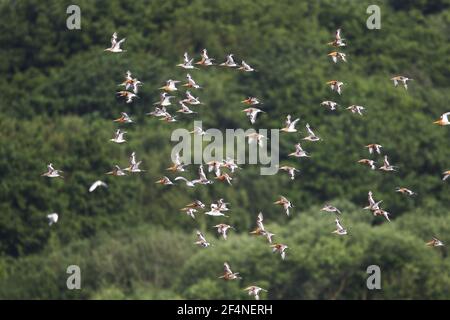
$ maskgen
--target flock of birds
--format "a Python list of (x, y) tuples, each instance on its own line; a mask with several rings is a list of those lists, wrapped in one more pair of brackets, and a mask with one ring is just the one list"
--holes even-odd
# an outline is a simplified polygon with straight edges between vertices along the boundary
[[(176, 116), (169, 113), (167, 107), (171, 106), (174, 96), (169, 94), (179, 90), (177, 86), (181, 81), (169, 79), (161, 89), (160, 100), (154, 104), (154, 111), (147, 114), (166, 122), (176, 122)], [(229, 210), (227, 201), (220, 199), (215, 202), (211, 203), (208, 212), (205, 204), (199, 200), (195, 200), (179, 210), (194, 219), (197, 212), (203, 210), (206, 215), (218, 217), (228, 217), (225, 213)], [(233, 159), (228, 158), (220, 161), (212, 161), (205, 164), (209, 173), (213, 172), (215, 180), (227, 183), (231, 185), (235, 171), (240, 168)], [(175, 112), (186, 114), (196, 114), (191, 108), (203, 103), (189, 91), (202, 88), (188, 72), (186, 76), (186, 82), (180, 86), (186, 87), (185, 98), (178, 101), (180, 108)], [(284, 261), (288, 248), (287, 244), (273, 242), (274, 234), (265, 228), (263, 222), (263, 213), (259, 212), (256, 219), (256, 228), (249, 233), (254, 236), (260, 236), (266, 239), (273, 253), (278, 253)], [(117, 92), (118, 97), (124, 98), (126, 103), (132, 103), (138, 96), (139, 88), (144, 84), (132, 76), (131, 72), (127, 71), (123, 82), (118, 85), (124, 89)], [(206, 68), (215, 65), (215, 59), (209, 57), (207, 50), (203, 49), (200, 60), (196, 62), (184, 52), (183, 62), (176, 66), (188, 70)], [(143, 161), (137, 161), (135, 151), (129, 157), (129, 166), (125, 168), (116, 165), (106, 174), (114, 176), (124, 176), (128, 173), (141, 173), (146, 171), (139, 168)], [(262, 103), (255, 97), (248, 97), (240, 102), (247, 106), (243, 110), (249, 119), (251, 124), (255, 123), (259, 113), (266, 112), (256, 107)], [(182, 176), (177, 176), (172, 180), (185, 183), (186, 187), (194, 187), (198, 184), (207, 185), (214, 183), (206, 174), (203, 165), (199, 165), (197, 179), (189, 180)], [(368, 191), (368, 205), (363, 209), (371, 211), (374, 216), (384, 217), (389, 222), (390, 213), (380, 207), (383, 200), (375, 201), (372, 191)], [(330, 204), (326, 204), (321, 210), (335, 215), (336, 228), (332, 233), (341, 236), (347, 235), (348, 231), (343, 225), (340, 218), (341, 210)], [(227, 54), (225, 62), (217, 64), (225, 68), (236, 69), (243, 72), (255, 72), (256, 70), (243, 60), (240, 65), (235, 62), (233, 54)], [(297, 132), (296, 126), (300, 119), (293, 120), (291, 115), (287, 115), (283, 127), (279, 130), (286, 133), (293, 133)], [(119, 41), (115, 32), (111, 39), (111, 47), (104, 50), (113, 53), (126, 52), (120, 46), (126, 41), (125, 37)], [(224, 272), (219, 278), (227, 280), (241, 279), (239, 273), (233, 272), (228, 262), (224, 262)], [(187, 165), (182, 162), (178, 153), (172, 164), (167, 170), (173, 173), (184, 172)], [(224, 222), (214, 225), (220, 237), (226, 240), (229, 231), (236, 228)], [(285, 197), (280, 196), (274, 204), (282, 207), (288, 217), (294, 205)], [(337, 29), (333, 41), (327, 43), (335, 48), (346, 47), (346, 41), (341, 36), (341, 29)], [(47, 167), (47, 171), (42, 176), (53, 178), (63, 178), (62, 171), (57, 169), (50, 163)], [(294, 152), (287, 155), (291, 157), (301, 158), (310, 156), (302, 147), (301, 143), (296, 143)], [(195, 245), (206, 248), (211, 246), (202, 232), (197, 229)], [(306, 129), (307, 135), (302, 139), (311, 142), (316, 142), (322, 139), (306, 123)], [(249, 144), (256, 143), (262, 146), (267, 137), (257, 133), (247, 135)], [(334, 63), (347, 62), (346, 53), (334, 51), (328, 54)], [(121, 144), (126, 142), (125, 136), (127, 132), (119, 128), (115, 132), (111, 142)], [(243, 289), (258, 300), (261, 291), (268, 291), (254, 284)], [(339, 95), (342, 94), (344, 83), (337, 80), (332, 80), (327, 82), (331, 89)], [(384, 154), (383, 165), (377, 169), (388, 172), (396, 171), (397, 167), (390, 164), (388, 156)], [(407, 82), (414, 79), (399, 75), (391, 79), (396, 87), (401, 83), (408, 90)], [(366, 146), (370, 155), (381, 155), (382, 146), (374, 143)], [(291, 180), (295, 180), (295, 174), (300, 171), (292, 166), (279, 166), (279, 169), (288, 173)], [(129, 124), (134, 122), (126, 112), (122, 112), (120, 117), (112, 121), (122, 124)], [(449, 118), (450, 112), (446, 112), (434, 123), (443, 126), (450, 125)], [(376, 161), (372, 159), (362, 159), (357, 162), (367, 166), (373, 170), (377, 170)], [(332, 111), (336, 110), (339, 104), (330, 100), (325, 100), (320, 104)], [(109, 187), (104, 181), (97, 180), (89, 188), (90, 193), (101, 187)], [(408, 196), (415, 196), (416, 192), (404, 187), (398, 187), (395, 191)], [(365, 107), (357, 105), (351, 105), (347, 109), (362, 116)], [(168, 176), (164, 176), (155, 182), (162, 185), (175, 185)], [(434, 237), (426, 245), (436, 247), (445, 245), (438, 238)], [(50, 225), (58, 222), (58, 213), (52, 213), (47, 216)], [(194, 127), (192, 134), (205, 135), (205, 131), (198, 127)], [(447, 180), (450, 176), (450, 170), (444, 172), (442, 180)]]

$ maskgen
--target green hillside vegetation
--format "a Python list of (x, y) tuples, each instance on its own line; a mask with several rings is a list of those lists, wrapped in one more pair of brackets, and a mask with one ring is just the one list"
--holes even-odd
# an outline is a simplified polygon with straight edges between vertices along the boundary
[[(123, 2), (116, 0), (80, 1), (82, 30), (66, 29), (66, 9), (71, 1), (0, 1), (0, 83), (1, 91), (0, 108), (0, 299), (248, 299), (244, 287), (254, 283), (270, 291), (261, 298), (288, 299), (450, 299), (450, 259), (446, 248), (429, 248), (424, 245), (433, 235), (450, 245), (450, 183), (442, 181), (442, 172), (450, 169), (449, 127), (437, 127), (432, 122), (449, 109), (450, 49), (450, 0), (381, 1), (327, 0), (315, 1), (224, 1), (188, 0)], [(301, 171), (293, 182), (284, 171), (272, 176), (260, 176), (258, 165), (245, 165), (235, 173), (232, 187), (221, 183), (189, 189), (182, 185), (167, 187), (154, 184), (162, 175), (170, 175), (171, 133), (175, 128), (193, 129), (193, 120), (203, 120), (203, 128), (281, 128), (287, 113), (300, 118), (299, 133), (280, 135), (280, 163), (294, 165)], [(244, 59), (259, 71), (251, 74), (215, 67), (190, 72), (203, 89), (194, 92), (205, 104), (194, 108), (198, 115), (177, 115), (178, 122), (168, 124), (146, 115), (160, 97), (158, 89), (168, 78), (185, 80), (186, 71), (176, 67), (185, 51), (197, 60), (203, 47), (220, 63), (228, 53), (234, 53), (237, 63)], [(224, 220), (199, 214), (194, 221), (178, 210), (196, 198), (209, 205), (221, 197), (231, 204), (228, 223), (236, 227), (225, 241), (219, 238), (212, 226)], [(263, 212), (267, 228), (276, 234), (276, 241), (289, 245), (285, 262), (272, 252), (264, 239), (249, 236), (259, 211)], [(370, 143), (379, 143), (399, 172), (372, 171), (356, 162), (361, 158), (373, 158), (382, 161), (382, 155), (370, 156), (364, 146)], [(136, 101), (129, 105), (114, 95), (127, 69), (144, 83)], [(333, 49), (327, 46), (338, 26), (343, 28), (348, 63), (333, 64), (327, 54)], [(105, 176), (115, 164), (126, 166), (130, 152), (136, 151), (146, 173), (124, 177)], [(287, 157), (302, 136), (307, 122), (324, 141), (301, 144), (312, 157), (300, 160)], [(242, 112), (241, 100), (250, 95), (262, 99), (264, 112), (253, 127)], [(137, 122), (126, 126), (127, 143), (119, 145), (109, 142), (118, 125), (112, 121), (124, 110)], [(392, 215), (391, 224), (363, 209), (370, 189)], [(319, 210), (324, 203), (331, 203), (342, 210), (342, 220), (350, 234), (344, 238), (333, 235), (334, 215)], [(66, 268), (74, 263), (82, 269), (82, 291), (66, 289)], [(382, 290), (366, 290), (367, 265), (379, 265), (382, 271)], [(381, 6), (381, 30), (366, 29), (367, 7), (373, 3)], [(126, 38), (125, 53), (111, 54), (104, 52), (114, 31)], [(227, 282), (219, 280), (224, 260), (243, 276), (243, 280)], [(50, 161), (64, 172), (65, 180), (39, 177)], [(273, 203), (281, 193), (295, 205), (291, 218)], [(406, 92), (402, 86), (395, 88), (389, 79), (398, 73), (414, 78)], [(214, 246), (205, 249), (194, 246), (196, 229), (203, 231)], [(346, 83), (341, 97), (331, 92), (326, 83), (334, 78)], [(344, 109), (353, 103), (367, 107), (363, 118)], [(98, 178), (110, 186), (90, 194), (87, 187)], [(335, 100), (340, 105), (335, 113), (319, 105), (322, 100)], [(395, 192), (395, 187), (408, 187), (419, 194), (413, 198)], [(49, 228), (46, 214), (59, 212), (59, 222)], [(190, 166), (185, 176), (195, 178), (198, 166)], [(184, 89), (175, 95), (182, 98)]]

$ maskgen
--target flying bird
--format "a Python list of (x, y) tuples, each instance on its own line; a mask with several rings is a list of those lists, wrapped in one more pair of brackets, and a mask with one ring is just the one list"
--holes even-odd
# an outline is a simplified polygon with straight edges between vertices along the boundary
[(404, 87), (407, 91), (408, 87), (407, 82), (408, 81), (414, 80), (413, 79), (403, 76), (396, 76), (390, 79), (393, 81), (395, 87), (397, 87), (399, 83), (399, 82), (403, 84)]
[(177, 66), (185, 69), (199, 69), (192, 65), (194, 59), (190, 59), (187, 52), (185, 52), (183, 56), (184, 57), (183, 62), (184, 63), (178, 64), (177, 65)]
[(291, 121), (291, 116), (292, 115), (288, 114), (285, 121), (285, 127), (284, 127), (280, 129), (281, 131), (290, 133), (297, 132), (297, 130), (295, 127), (298, 122), (300, 119), (298, 118), (293, 121)]
[(388, 160), (388, 156), (386, 154), (384, 157), (383, 166), (379, 167), (379, 170), (388, 171), (396, 171), (396, 167), (391, 165), (390, 164)]
[(246, 72), (252, 72), (257, 70), (254, 69), (243, 60), (242, 59), (241, 65), (238, 69), (238, 70), (242, 70)]
[(132, 102), (135, 98), (139, 98), (138, 97), (135, 93), (128, 91), (125, 90), (117, 92), (117, 95), (120, 97), (124, 97), (126, 99), (126, 103), (128, 104)]
[(296, 172), (300, 172), (301, 171), (295, 168), (296, 167), (286, 166), (282, 166), (278, 169), (285, 171), (289, 174), (291, 180), (294, 180), (295, 178), (295, 174)]
[(299, 158), (304, 157), (310, 157), (310, 156), (307, 152), (303, 150), (300, 143), (297, 143), (295, 146), (295, 152), (288, 154), (288, 156), (291, 156)]
[(178, 90), (176, 86), (180, 81), (176, 80), (174, 80), (170, 79), (166, 81), (166, 85), (158, 89), (163, 90), (169, 92), (177, 91)]
[(280, 196), (279, 200), (278, 200), (273, 204), (279, 205), (283, 207), (285, 211), (287, 216), (289, 216), (289, 209), (292, 208), (293, 208), (293, 206), (289, 200), (283, 196)]
[(201, 232), (197, 230), (196, 232), (197, 238), (197, 240), (194, 244), (205, 248), (211, 246), (211, 244), (207, 241), (205, 237)]
[(363, 116), (363, 110), (365, 110), (365, 107), (357, 105), (352, 105), (345, 109), (352, 111), (351, 112), (355, 114), (355, 113), (359, 115)]
[(226, 261), (224, 264), (224, 274), (218, 278), (222, 278), (225, 280), (230, 280), (241, 279), (241, 277), (239, 275), (239, 273), (233, 273), (228, 263)]
[(260, 300), (260, 296), (259, 295), (261, 291), (267, 292), (268, 291), (260, 287), (256, 286), (252, 285), (254, 286), (250, 286), (242, 290), (249, 292), (248, 293), (248, 295), (251, 296), (253, 295), (255, 298), (255, 300)]
[(381, 154), (381, 151), (382, 145), (378, 144), (370, 144), (365, 146), (367, 148), (368, 148), (370, 154), (377, 153), (377, 154)]
[(227, 224), (221, 223), (222, 224), (215, 225), (214, 228), (217, 228), (217, 232), (225, 239), (223, 240), (227, 240), (227, 233), (229, 229), (233, 229), (235, 228)]
[(358, 160), (358, 163), (360, 163), (364, 165), (368, 165), (372, 170), (375, 170), (376, 169), (375, 162), (374, 160), (366, 159), (365, 159)]
[(337, 208), (331, 205), (327, 204), (320, 210), (324, 211), (338, 214), (341, 214), (341, 211)]
[(165, 185), (173, 185), (174, 183), (166, 176), (163, 177), (155, 182), (155, 183)]
[(397, 187), (395, 191), (406, 195), (411, 196), (417, 195), (418, 194), (409, 189), (402, 187)]
[(265, 112), (260, 109), (251, 107), (252, 108), (247, 108), (241, 111), (244, 112), (245, 112), (249, 119), (251, 124), (253, 124), (257, 121), (256, 120), (258, 113), (263, 113)]
[(226, 58), (226, 60), (225, 62), (220, 64), (220, 66), (230, 67), (231, 68), (239, 66), (235, 63), (235, 62), (233, 58), (233, 54), (228, 54)]
[(120, 143), (124, 143), (127, 141), (124, 139), (124, 135), (128, 132), (124, 131), (120, 130), (122, 129), (117, 129), (115, 133), (113, 138), (109, 140), (115, 143), (122, 144)]
[(120, 176), (124, 176), (127, 174), (117, 165), (115, 165), (112, 170), (112, 171), (106, 173), (107, 175)]
[(335, 230), (331, 233), (334, 233), (338, 235), (347, 235), (347, 230), (343, 227), (338, 218), (335, 219), (336, 226), (336, 230)]
[(340, 96), (342, 92), (342, 88), (344, 84), (344, 83), (337, 80), (332, 80), (325, 83), (328, 84), (330, 86), (331, 90), (337, 92)]
[(40, 175), (43, 176), (45, 176), (50, 178), (54, 178), (58, 177), (61, 178), (65, 178), (60, 174), (64, 172), (63, 171), (55, 169), (54, 168), (52, 163), (51, 163), (47, 165), (47, 172), (46, 172)]
[(129, 116), (127, 113), (123, 112), (121, 112), (121, 117), (117, 119), (113, 120), (114, 122), (125, 123), (133, 123), (133, 121)]
[(440, 119), (434, 122), (434, 124), (436, 124), (442, 126), (450, 125), (449, 116), (450, 116), (450, 112), (447, 112), (442, 115), (441, 115)]
[(282, 260), (285, 260), (286, 254), (286, 249), (288, 249), (288, 246), (284, 244), (277, 243), (269, 246), (272, 248), (272, 252), (275, 253), (277, 252), (280, 253)]
[(100, 180), (95, 181), (91, 186), (90, 185), (89, 192), (93, 192), (95, 190), (99, 187), (103, 187), (107, 188), (109, 186), (106, 183)]
[(430, 241), (425, 244), (428, 246), (433, 247), (437, 247), (444, 246), (444, 243), (437, 238), (435, 237), (433, 237)]
[(327, 107), (332, 111), (336, 110), (336, 108), (338, 105), (336, 102), (327, 100), (322, 102), (321, 103), (320, 105)]
[(309, 123), (307, 123), (306, 126), (307, 132), (308, 130), (308, 135), (302, 139), (305, 140), (309, 140), (307, 141), (315, 142), (321, 140), (321, 138), (316, 135), (310, 127)]
[(114, 32), (111, 39), (111, 47), (104, 50), (104, 51), (108, 51), (114, 53), (124, 52), (127, 51), (120, 48), (121, 44), (127, 39), (125, 38), (124, 38), (119, 41), (117, 41), (117, 34), (118, 33)]
[(59, 217), (57, 213), (52, 213), (47, 215), (49, 226), (51, 226), (53, 224), (57, 223)]
[(347, 62), (346, 58), (346, 54), (341, 52), (333, 51), (328, 54), (328, 56), (330, 56), (333, 62), (336, 63), (340, 60), (344, 62)]

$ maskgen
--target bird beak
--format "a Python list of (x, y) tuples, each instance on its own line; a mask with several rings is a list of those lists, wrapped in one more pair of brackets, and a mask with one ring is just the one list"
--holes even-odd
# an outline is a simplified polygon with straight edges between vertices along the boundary
[(439, 125), (440, 124), (440, 120), (436, 120), (438, 121), (433, 122), (433, 124), (438, 124)]

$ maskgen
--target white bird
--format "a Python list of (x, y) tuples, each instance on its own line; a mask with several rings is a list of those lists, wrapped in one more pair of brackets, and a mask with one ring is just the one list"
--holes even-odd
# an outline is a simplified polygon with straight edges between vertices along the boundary
[(332, 81), (328, 81), (326, 84), (330, 85), (331, 90), (334, 91), (335, 91), (340, 95), (342, 91), (342, 86), (343, 88), (344, 83), (337, 80), (330, 80)]
[(295, 152), (288, 154), (288, 156), (291, 156), (299, 158), (304, 157), (310, 157), (310, 156), (307, 152), (303, 150), (300, 143), (297, 143), (295, 146)]
[(343, 41), (346, 39), (341, 38), (341, 30), (340, 28), (336, 30), (335, 35), (335, 39), (331, 42), (330, 42), (327, 44), (336, 47), (345, 47), (346, 45), (347, 44)]
[(338, 228), (331, 233), (336, 233), (338, 235), (347, 235), (347, 230), (343, 227), (338, 218), (335, 219), (336, 227)]
[(340, 52), (334, 51), (332, 52), (327, 55), (331, 57), (333, 62), (336, 63), (340, 60), (346, 62), (347, 62), (346, 58), (346, 54)]
[(190, 74), (188, 73), (186, 76), (187, 80), (187, 83), (185, 84), (182, 85), (189, 88), (199, 89), (201, 88), (194, 80)]
[(203, 167), (203, 165), (200, 165), (198, 171), (199, 177), (200, 178), (192, 181), (195, 185), (195, 183), (199, 183), (205, 185), (211, 184), (214, 182), (210, 180), (206, 177)]
[(357, 161), (359, 162), (357, 163), (365, 164), (363, 165), (367, 165), (373, 170), (375, 170), (376, 169), (375, 162), (374, 160), (368, 159), (362, 159)]
[(220, 64), (220, 66), (231, 67), (231, 68), (239, 66), (235, 63), (235, 62), (233, 58), (233, 54), (228, 54), (226, 58), (226, 60), (225, 62)]
[(195, 213), (198, 211), (194, 208), (189, 208), (185, 207), (185, 208), (180, 209), (180, 211), (183, 211), (189, 216), (193, 219), (195, 219)]
[(127, 50), (122, 50), (120, 47), (122, 43), (127, 39), (125, 38), (124, 38), (119, 41), (117, 41), (117, 34), (118, 33), (114, 32), (111, 39), (111, 47), (104, 50), (105, 51), (113, 52), (114, 53), (124, 52)]
[(179, 176), (174, 179), (176, 181), (181, 180), (185, 181), (186, 185), (186, 186), (191, 187), (195, 187), (195, 185), (197, 182), (197, 180), (193, 180), (191, 181), (185, 178), (186, 177)]
[(163, 107), (171, 105), (171, 103), (170, 99), (174, 98), (174, 96), (169, 96), (167, 92), (162, 92), (160, 96), (160, 101), (153, 104), (156, 105), (161, 105), (159, 106)]
[(321, 209), (323, 211), (335, 213), (337, 214), (341, 214), (341, 211), (337, 208), (331, 205), (327, 204)]
[(195, 63), (196, 64), (205, 66), (209, 66), (213, 65), (213, 60), (216, 60), (212, 58), (209, 58), (208, 54), (206, 49), (203, 49), (201, 55), (201, 60)]
[(293, 206), (292, 203), (285, 197), (284, 196), (280, 196), (279, 200), (273, 203), (277, 205), (283, 206), (283, 207), (285, 211), (287, 216), (289, 216), (289, 209), (294, 207)]
[(160, 107), (162, 108), (156, 107), (155, 107), (154, 111), (148, 113), (145, 115), (149, 115), (157, 117), (165, 117), (169, 114), (166, 109), (165, 107)]
[(248, 291), (248, 295), (252, 296), (252, 294), (255, 298), (255, 300), (260, 300), (259, 293), (262, 291), (266, 292), (268, 291), (260, 287), (256, 286), (250, 286), (242, 290), (247, 291)]
[(304, 137), (303, 140), (307, 140), (313, 142), (319, 141), (322, 139), (316, 135), (310, 127), (309, 123), (306, 124), (306, 129), (308, 132), (308, 136)]
[(176, 84), (180, 82), (181, 81), (175, 80), (170, 79), (166, 81), (166, 85), (158, 89), (166, 91), (171, 92), (179, 90), (177, 89)]
[(279, 243), (269, 246), (272, 248), (272, 252), (274, 253), (279, 252), (281, 256), (282, 260), (285, 260), (286, 254), (286, 249), (288, 249), (288, 246), (284, 244), (280, 244)]
[(407, 81), (409, 81), (413, 80), (413, 79), (403, 76), (396, 76), (390, 79), (393, 81), (395, 87), (397, 87), (399, 82), (401, 82), (406, 90), (408, 89)]
[(99, 187), (103, 187), (107, 188), (109, 186), (106, 183), (100, 180), (95, 181), (91, 186), (90, 185), (89, 192), (93, 192), (95, 190)]
[(284, 132), (290, 132), (288, 133), (297, 132), (296, 128), (295, 127), (298, 122), (300, 119), (298, 118), (293, 121), (291, 121), (291, 114), (287, 115), (285, 122), (285, 127), (281, 128), (280, 130)]
[(322, 102), (321, 103), (320, 105), (327, 107), (331, 110), (336, 110), (336, 106), (338, 106), (338, 104), (336, 102), (327, 100)]
[(295, 173), (301, 171), (295, 168), (296, 167), (286, 166), (282, 166), (278, 169), (288, 172), (289, 176), (290, 174), (290, 179), (293, 180), (295, 179)]
[(250, 107), (252, 108), (247, 108), (241, 111), (244, 112), (245, 112), (249, 119), (252, 125), (253, 124), (254, 124), (256, 120), (257, 114), (260, 113), (264, 113), (264, 111), (260, 110), (261, 109)]
[(112, 171), (106, 173), (106, 174), (116, 176), (124, 176), (127, 174), (117, 165), (114, 166)]
[(218, 278), (222, 278), (225, 280), (230, 280), (241, 279), (241, 277), (239, 275), (239, 273), (234, 273), (232, 272), (230, 267), (228, 263), (226, 261), (224, 264), (224, 274)]
[(49, 226), (51, 226), (53, 224), (57, 223), (59, 217), (57, 213), (50, 213), (52, 214), (48, 214), (47, 217), (49, 221)]
[(128, 104), (132, 102), (135, 98), (139, 98), (138, 97), (135, 93), (128, 91), (121, 91), (117, 92), (117, 94), (119, 97), (124, 97), (126, 99), (126, 103)]
[(242, 70), (246, 72), (252, 72), (257, 70), (254, 69), (243, 60), (242, 59), (241, 65), (242, 66), (238, 68), (238, 70)]
[(367, 148), (368, 148), (370, 154), (377, 153), (377, 154), (381, 154), (381, 151), (382, 145), (378, 144), (370, 144), (365, 146)]
[(248, 143), (250, 144), (254, 142), (257, 142), (260, 147), (263, 147), (264, 140), (268, 139), (263, 135), (255, 132), (254, 133), (250, 133), (246, 135), (248, 138)]
[(363, 114), (363, 110), (365, 110), (365, 107), (357, 105), (352, 105), (345, 109), (352, 111), (350, 112), (355, 113), (356, 113), (362, 116)]
[(215, 225), (214, 228), (217, 228), (217, 232), (225, 239), (223, 240), (227, 240), (227, 233), (229, 229), (233, 229), (235, 228), (227, 224), (221, 223), (222, 224)]
[(442, 181), (446, 181), (450, 176), (450, 170), (443, 172), (443, 176)]
[(184, 53), (184, 58), (183, 63), (179, 64), (176, 65), (180, 67), (181, 67), (185, 69), (199, 69), (192, 65), (194, 59), (190, 59), (187, 52)]
[(194, 125), (194, 130), (189, 132), (190, 133), (192, 133), (198, 135), (203, 136), (207, 134), (206, 131), (204, 131), (201, 127), (195, 126)]
[(198, 98), (193, 96), (188, 89), (186, 92), (186, 98), (180, 101), (184, 102), (182, 103), (187, 103), (193, 105), (195, 105), (202, 104)]
[(121, 117), (117, 119), (113, 120), (114, 122), (125, 123), (133, 123), (133, 121), (129, 116), (127, 113), (123, 112), (121, 112)]
[(437, 247), (444, 246), (444, 243), (437, 238), (435, 237), (433, 237), (431, 241), (427, 242), (426, 245), (432, 247)]
[(43, 176), (45, 176), (51, 178), (59, 177), (60, 178), (65, 178), (60, 174), (64, 172), (63, 171), (55, 169), (54, 168), (52, 163), (51, 163), (47, 165), (47, 172), (46, 172), (40, 175)]
[(144, 172), (146, 171), (139, 168), (139, 167), (142, 162), (143, 161), (136, 161), (136, 153), (134, 152), (133, 151), (129, 158), (129, 167), (125, 168), (124, 170), (134, 173)]
[(372, 211), (380, 209), (379, 205), (380, 205), (381, 202), (383, 202), (383, 200), (381, 200), (377, 202), (374, 200), (372, 191), (369, 191), (368, 194), (368, 199), (369, 205), (363, 208), (366, 209), (367, 211), (367, 209)]
[(181, 109), (177, 110), (176, 112), (182, 113), (185, 114), (190, 114), (197, 113), (192, 110), (181, 101), (179, 101), (180, 106), (181, 104)]
[(249, 97), (244, 100), (240, 102), (246, 104), (249, 105), (254, 105), (261, 104), (261, 103), (258, 98), (254, 97)]
[(391, 165), (390, 164), (388, 160), (388, 156), (386, 154), (384, 157), (383, 166), (379, 167), (380, 170), (387, 171), (396, 171), (396, 167)]
[(194, 243), (197, 245), (205, 248), (210, 246), (211, 244), (207, 241), (205, 237), (201, 232), (197, 230), (196, 232), (197, 236), (197, 241)]
[(381, 209), (376, 209), (378, 210), (374, 210), (373, 213), (374, 216), (381, 216), (385, 217), (386, 220), (390, 222), (390, 221), (389, 217), (390, 213), (386, 211)]
[(124, 134), (128, 133), (125, 131), (120, 130), (122, 129), (117, 129), (115, 133), (113, 138), (109, 140), (115, 143), (122, 144), (120, 143), (124, 143), (127, 141), (124, 138)]
[(251, 231), (250, 234), (257, 236), (262, 236), (266, 237), (269, 243), (272, 243), (272, 238), (275, 234), (272, 233), (265, 229), (265, 228), (263, 224), (263, 216), (262, 212), (259, 212), (256, 222), (257, 226), (255, 230)]
[(174, 185), (174, 183), (166, 176), (163, 177), (155, 182), (155, 183), (165, 185)]
[(232, 172), (230, 173), (234, 173), (236, 169), (240, 169), (240, 167), (236, 164), (234, 159), (227, 157), (228, 158), (224, 160), (222, 164), (223, 167), (227, 168)]
[(441, 115), (440, 119), (432, 123), (442, 126), (450, 125), (449, 116), (450, 116), (450, 112), (447, 112), (442, 115)]
[(417, 193), (409, 189), (402, 187), (397, 187), (395, 191), (409, 196), (413, 196), (417, 195)]

